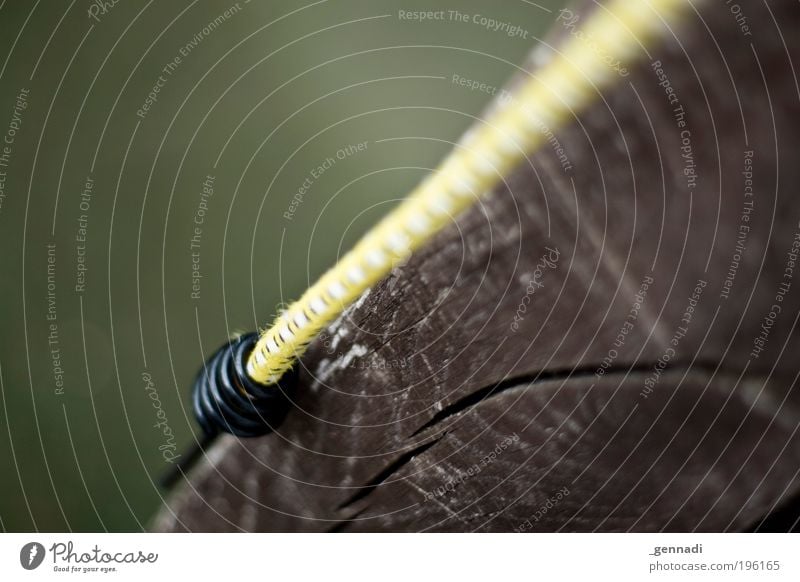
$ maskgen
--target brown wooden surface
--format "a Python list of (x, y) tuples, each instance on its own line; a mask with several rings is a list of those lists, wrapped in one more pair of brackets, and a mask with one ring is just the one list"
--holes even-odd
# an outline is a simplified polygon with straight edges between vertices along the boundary
[[(791, 244), (800, 229), (798, 130), (800, 95), (790, 60), (800, 63), (800, 7), (794, 1), (743, 4), (753, 36), (744, 36), (727, 7), (717, 2), (700, 3), (698, 11), (573, 122), (556, 133), (573, 167), (566, 173), (551, 148), (545, 146), (478, 207), (470, 211), (376, 287), (329, 329), (328, 345), (315, 341), (304, 360), (296, 406), (276, 435), (251, 440), (222, 439), (176, 491), (154, 525), (158, 530), (385, 531), (721, 530), (754, 528), (762, 517), (800, 491), (800, 388), (798, 384), (800, 272), (798, 268), (760, 357), (750, 355), (782, 280)], [(688, 189), (676, 120), (649, 60), (660, 60), (685, 111), (698, 176), (695, 189)], [(754, 204), (744, 253), (727, 299), (720, 297), (742, 223), (744, 151), (753, 151)], [(706, 282), (687, 332), (647, 398), (641, 392), (674, 336), (698, 279)], [(511, 324), (546, 247), (558, 249), (557, 266), (545, 269), (516, 332)], [(613, 345), (645, 277), (653, 279), (633, 328), (619, 348)], [(613, 347), (618, 354), (602, 377), (594, 373)], [(536, 65), (548, 57), (541, 48), (530, 61)]]

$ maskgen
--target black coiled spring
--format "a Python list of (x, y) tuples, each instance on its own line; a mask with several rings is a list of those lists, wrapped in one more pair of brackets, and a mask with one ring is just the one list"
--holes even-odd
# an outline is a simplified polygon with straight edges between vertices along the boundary
[(230, 341), (210, 357), (196, 379), (193, 392), (193, 408), (198, 421), (206, 435), (212, 436), (224, 431), (239, 437), (254, 437), (269, 433), (283, 420), (289, 408), (291, 392), (296, 382), (296, 370), (284, 375), (279, 384), (264, 386), (252, 380), (246, 372), (246, 362), (258, 339), (258, 333), (248, 333)]

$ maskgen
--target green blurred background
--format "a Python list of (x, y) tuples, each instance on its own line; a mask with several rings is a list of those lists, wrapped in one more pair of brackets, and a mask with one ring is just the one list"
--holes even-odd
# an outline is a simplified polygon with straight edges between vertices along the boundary
[[(492, 97), (453, 82), (453, 74), (498, 88), (508, 79), (555, 18), (559, 0), (453, 1), (447, 3), (370, 1), (130, 2), (6, 0), (0, 4), (0, 134), (12, 140), (0, 165), (0, 262), (0, 389), (0, 527), (6, 531), (137, 531), (145, 528), (165, 497), (156, 480), (171, 466), (165, 459), (193, 442), (196, 426), (187, 407), (190, 384), (205, 355), (218, 347), (231, 332), (264, 326), (281, 302), (294, 298), (433, 167)], [(472, 21), (476, 14), (521, 27), (526, 32), (509, 36)], [(420, 22), (400, 17), (403, 12), (445, 10), (444, 20)], [(340, 149), (364, 142), (361, 151), (336, 157)], [(303, 200), (292, 207), (293, 198), (308, 178)], [(148, 111), (141, 110), (155, 86), (159, 90)], [(467, 15), (467, 22), (451, 17), (450, 9)], [(322, 173), (314, 170), (329, 158), (334, 160)], [(203, 190), (212, 175), (213, 193)]]

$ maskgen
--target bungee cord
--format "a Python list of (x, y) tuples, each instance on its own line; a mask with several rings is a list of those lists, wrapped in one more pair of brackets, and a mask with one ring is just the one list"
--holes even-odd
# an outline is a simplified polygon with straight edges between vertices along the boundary
[(570, 120), (620, 74), (619, 63), (636, 59), (652, 41), (662, 35), (692, 4), (687, 0), (613, 0), (606, 5), (598, 5), (582, 25), (579, 34), (570, 35), (553, 59), (529, 78), (467, 135), (434, 171), (406, 199), (375, 226), (364, 237), (261, 334), (250, 333), (229, 342), (209, 359), (196, 380), (193, 398), (196, 415), (207, 436), (223, 431), (242, 437), (269, 433), (285, 414), (296, 377), (296, 363), (319, 332), (393, 268), (491, 190), (518, 164), (547, 141), (543, 127), (553, 132)]

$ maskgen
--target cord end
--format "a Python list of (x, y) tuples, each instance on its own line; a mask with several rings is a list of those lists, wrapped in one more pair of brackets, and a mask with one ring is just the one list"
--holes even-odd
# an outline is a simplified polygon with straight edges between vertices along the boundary
[(238, 437), (255, 437), (270, 433), (279, 425), (289, 410), (290, 396), (297, 382), (297, 372), (295, 368), (288, 371), (277, 383), (266, 386), (255, 382), (246, 371), (246, 363), (258, 339), (258, 333), (248, 333), (230, 341), (210, 357), (198, 375), (193, 388), (193, 406), (196, 417), (206, 435), (212, 435), (225, 431)]

